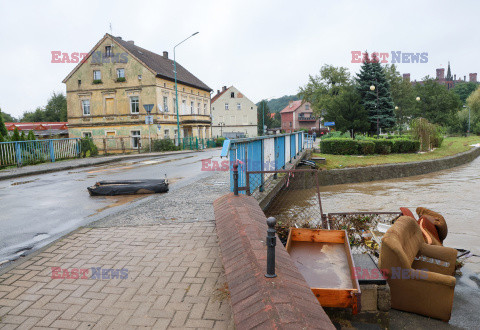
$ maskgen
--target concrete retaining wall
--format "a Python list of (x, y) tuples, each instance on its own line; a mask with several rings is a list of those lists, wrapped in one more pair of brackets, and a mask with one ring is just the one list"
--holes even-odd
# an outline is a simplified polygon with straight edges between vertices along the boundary
[(480, 155), (480, 147), (474, 147), (473, 149), (456, 155), (438, 159), (407, 163), (391, 164), (352, 168), (338, 169), (319, 172), (320, 185), (324, 186), (351, 183), (365, 182), (372, 181), (406, 177), (420, 175), (447, 169), (462, 165), (472, 161)]
[(234, 322), (237, 329), (335, 329), (333, 325), (292, 260), (278, 238), (275, 251), (276, 255), (276, 278), (265, 278), (267, 250), (265, 240), (267, 232), (266, 218), (254, 197), (242, 195), (236, 196), (230, 194), (217, 199), (214, 204), (216, 227), (222, 259), (230, 295)]

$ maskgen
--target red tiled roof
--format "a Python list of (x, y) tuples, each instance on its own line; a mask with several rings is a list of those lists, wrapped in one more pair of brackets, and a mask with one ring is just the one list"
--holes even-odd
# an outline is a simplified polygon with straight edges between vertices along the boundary
[(35, 131), (53, 129), (62, 130), (66, 130), (68, 129), (67, 124), (67, 122), (22, 122), (18, 123), (5, 123), (7, 130), (12, 131), (16, 128), (20, 131), (21, 131), (37, 130)]
[(297, 109), (302, 105), (302, 100), (296, 100), (298, 101), (294, 101), (288, 105), (282, 110), (281, 109), (280, 113), (286, 113), (293, 112)]
[(211, 99), (211, 103), (215, 102), (215, 101), (229, 89), (230, 89), (230, 87), (218, 93)]
[(270, 113), (271, 120), (272, 119), (274, 119), (276, 113)]

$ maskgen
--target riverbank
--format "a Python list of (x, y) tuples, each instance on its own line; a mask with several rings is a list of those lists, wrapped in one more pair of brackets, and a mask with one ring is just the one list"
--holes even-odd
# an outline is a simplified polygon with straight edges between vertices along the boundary
[(470, 150), (474, 144), (480, 143), (480, 136), (471, 136), (469, 137), (453, 137), (445, 138), (441, 147), (429, 152), (410, 154), (399, 154), (377, 155), (368, 156), (360, 155), (336, 155), (317, 153), (312, 154), (315, 157), (322, 157), (326, 159), (326, 164), (318, 164), (320, 169), (326, 170), (357, 167), (363, 167), (375, 165), (392, 164), (416, 162), (443, 158), (455, 155)]

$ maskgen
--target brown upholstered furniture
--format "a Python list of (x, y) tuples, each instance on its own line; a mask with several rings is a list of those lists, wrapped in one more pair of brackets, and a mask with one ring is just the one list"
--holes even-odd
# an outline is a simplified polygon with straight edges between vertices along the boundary
[(438, 235), (442, 244), (446, 237), (448, 233), (448, 228), (445, 220), (443, 216), (438, 213), (423, 207), (419, 207), (415, 210), (419, 217), (426, 215), (432, 217), (434, 220), (434, 224), (437, 229), (438, 233)]
[(450, 319), (456, 280), (453, 276), (454, 272), (457, 253), (455, 249), (441, 246), (429, 245), (425, 243), (419, 226), (413, 218), (401, 215), (383, 236), (379, 261), (379, 268), (386, 272), (391, 292), (391, 304), (392, 308), (415, 313), (446, 321)]

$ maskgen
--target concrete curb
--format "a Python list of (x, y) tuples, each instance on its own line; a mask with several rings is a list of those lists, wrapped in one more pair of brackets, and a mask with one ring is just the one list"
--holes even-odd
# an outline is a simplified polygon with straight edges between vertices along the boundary
[(467, 151), (455, 155), (442, 158), (415, 162), (378, 165), (362, 167), (338, 169), (321, 171), (319, 173), (320, 186), (324, 186), (351, 183), (357, 183), (393, 179), (421, 175), (448, 169), (469, 163), (480, 156), (480, 147), (475, 147)]
[[(73, 169), (78, 168), (87, 167), (106, 164), (123, 161), (130, 159), (134, 159), (165, 156), (186, 154), (198, 152), (202, 152), (205, 150), (209, 150), (222, 149), (220, 148), (209, 148), (211, 149), (197, 150), (191, 150), (175, 152), (156, 153), (138, 154), (134, 155), (114, 156), (110, 156), (113, 158), (106, 159), (108, 156), (103, 157), (97, 161), (90, 162), (86, 163), (76, 164), (69, 164), (66, 162), (75, 162), (76, 160), (69, 161), (65, 162), (65, 165), (56, 167), (38, 169), (30, 168), (24, 171), (22, 171), (25, 167), (18, 169), (22, 172), (12, 173), (3, 173), (0, 170), (0, 181), (15, 178), (49, 173)], [(34, 167), (37, 165), (29, 165)]]

